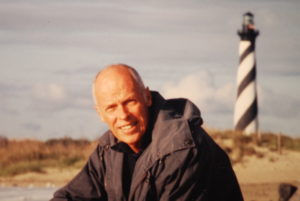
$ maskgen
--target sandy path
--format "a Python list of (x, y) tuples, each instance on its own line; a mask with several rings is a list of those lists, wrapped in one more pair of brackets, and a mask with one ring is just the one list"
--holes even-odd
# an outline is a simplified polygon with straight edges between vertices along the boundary
[(243, 162), (235, 165), (234, 168), (239, 179), (240, 183), (264, 183), (289, 182), (291, 181), (300, 182), (300, 153), (291, 151), (283, 151), (281, 155), (275, 152), (271, 152), (261, 149), (261, 151), (264, 155), (261, 159), (255, 156), (247, 157), (243, 160)]

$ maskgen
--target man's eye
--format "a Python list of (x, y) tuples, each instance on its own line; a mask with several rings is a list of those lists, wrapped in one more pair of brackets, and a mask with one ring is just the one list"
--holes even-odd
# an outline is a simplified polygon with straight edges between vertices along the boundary
[(114, 108), (116, 107), (112, 106), (105, 109), (107, 110), (104, 111), (108, 112), (112, 112), (116, 109)]
[(136, 103), (136, 100), (134, 99), (130, 99), (126, 101), (127, 106), (128, 105), (132, 105)]

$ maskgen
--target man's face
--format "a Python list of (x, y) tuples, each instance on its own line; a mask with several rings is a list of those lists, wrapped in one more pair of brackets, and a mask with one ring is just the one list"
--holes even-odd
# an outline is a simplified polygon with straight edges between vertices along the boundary
[(147, 128), (148, 124), (148, 108), (151, 104), (151, 98), (149, 90), (139, 87), (130, 76), (124, 76), (126, 77), (119, 78), (105, 79), (105, 85), (99, 86), (101, 87), (96, 87), (95, 93), (98, 105), (96, 106), (101, 118), (109, 127), (115, 137), (119, 140), (129, 145), (133, 150), (133, 151), (137, 152), (140, 144), (141, 139)]

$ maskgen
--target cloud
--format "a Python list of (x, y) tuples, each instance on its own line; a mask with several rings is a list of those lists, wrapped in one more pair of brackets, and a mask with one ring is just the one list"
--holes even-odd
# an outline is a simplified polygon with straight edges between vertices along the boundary
[(37, 132), (41, 130), (41, 125), (35, 123), (29, 122), (31, 123), (26, 123), (22, 124), (23, 128), (30, 131)]
[(26, 101), (24, 98), (30, 89), (30, 88), (27, 84), (23, 84), (12, 82), (0, 82), (0, 93), (1, 97), (0, 102), (0, 108), (1, 114), (0, 116), (5, 116), (9, 118), (13, 116), (21, 115), (20, 114), (23, 107), (24, 109), (24, 104)]
[(282, 120), (282, 121), (286, 119), (287, 118), (299, 118), (300, 116), (300, 111), (297, 109), (299, 106), (300, 101), (299, 98), (300, 97), (296, 98), (290, 95), (287, 95), (273, 88), (268, 88), (259, 86), (258, 88), (258, 92), (259, 108), (260, 109), (262, 114), (266, 116), (272, 116)]
[(5, 82), (1, 81), (0, 84), (0, 93), (2, 96), (3, 97), (10, 96), (14, 96), (16, 97), (18, 93), (22, 93), (22, 92), (27, 90), (29, 89), (28, 85), (24, 85), (24, 84), (22, 85), (14, 83), (9, 82)]
[(28, 98), (28, 102), (29, 107), (25, 109), (28, 110), (35, 116), (37, 115), (41, 118), (47, 118), (47, 116), (55, 114), (58, 112), (61, 112), (69, 107), (69, 99), (71, 99), (64, 85), (59, 84), (55, 83), (37, 83), (32, 86), (31, 91)]
[(259, 110), (258, 112), (259, 122), (259, 126), (262, 131), (281, 132), (290, 135), (295, 136), (299, 136), (299, 122), (300, 116), (299, 105), (300, 101), (299, 97), (295, 97), (289, 93), (287, 94), (283, 91), (275, 87), (274, 88), (262, 86), (258, 86), (258, 101), (259, 105), (258, 106)]
[(162, 89), (162, 93), (166, 98), (170, 98), (183, 97), (187, 98), (194, 102), (204, 113), (225, 113), (232, 112), (233, 96), (233, 83), (228, 83), (221, 86), (215, 86), (214, 79), (213, 75), (207, 71), (200, 71), (195, 73), (185, 76), (181, 79), (179, 81), (171, 82), (165, 84)]
[(64, 101), (67, 97), (66, 91), (65, 91), (64, 87), (58, 84), (52, 83), (48, 84), (36, 84), (33, 88), (33, 92), (34, 96), (38, 99), (51, 101), (55, 102), (59, 102)]
[(85, 110), (91, 110), (93, 106), (91, 95), (91, 90), (86, 88), (88, 86), (74, 85), (64, 85), (56, 83), (39, 83), (32, 86), (32, 96), (30, 100), (30, 110), (34, 111), (36, 114), (44, 116), (45, 111), (47, 114), (46, 116), (50, 114), (57, 114), (57, 112), (66, 112), (66, 110), (72, 111), (76, 114), (76, 111)]

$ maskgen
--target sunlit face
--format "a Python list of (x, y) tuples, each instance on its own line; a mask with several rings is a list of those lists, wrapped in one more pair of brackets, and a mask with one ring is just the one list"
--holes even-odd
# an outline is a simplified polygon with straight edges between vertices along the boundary
[(151, 98), (149, 90), (141, 87), (135, 83), (136, 81), (128, 74), (114, 73), (116, 74), (109, 74), (99, 82), (95, 84), (95, 96), (97, 104), (96, 108), (102, 119), (109, 127), (115, 137), (119, 140), (129, 145), (135, 152), (139, 152), (140, 141), (146, 130), (148, 125), (148, 108), (151, 104)]

